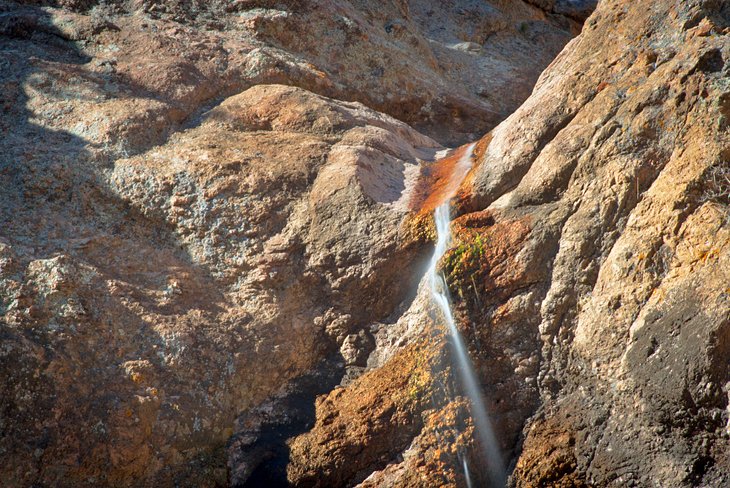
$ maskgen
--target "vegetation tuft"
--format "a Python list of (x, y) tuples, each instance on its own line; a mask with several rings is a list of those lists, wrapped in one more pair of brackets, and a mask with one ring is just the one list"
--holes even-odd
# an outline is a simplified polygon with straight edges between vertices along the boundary
[(462, 301), (473, 294), (478, 301), (479, 291), (476, 286), (475, 277), (479, 278), (484, 270), (485, 262), (485, 257), (487, 253), (487, 239), (478, 233), (466, 242), (465, 240), (445, 254), (443, 264), (443, 271), (452, 293), (455, 293)]
[(704, 190), (702, 196), (702, 201), (715, 203), (721, 206), (730, 221), (730, 162), (726, 160), (715, 164), (709, 168), (704, 183)]

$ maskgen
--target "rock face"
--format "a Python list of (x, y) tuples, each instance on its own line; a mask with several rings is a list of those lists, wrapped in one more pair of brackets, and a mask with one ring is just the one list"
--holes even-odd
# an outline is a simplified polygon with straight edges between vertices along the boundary
[(143, 89), (157, 104), (147, 103), (148, 112), (142, 116), (129, 103), (125, 126), (108, 134), (116, 143), (132, 145), (160, 143), (129, 132), (137, 125), (144, 124), (147, 136), (176, 129), (172, 123), (184, 123), (203, 103), (234, 94), (253, 84), (278, 83), (298, 86), (339, 100), (356, 101), (406, 122), (442, 143), (458, 143), (478, 138), (515, 110), (529, 94), (540, 72), (581, 28), (573, 11), (550, 3), (459, 0), (448, 4), (432, 0), (391, 0), (374, 4), (370, 1), (296, 0), (225, 1), (195, 2), (187, 0), (113, 2), (86, 0), (55, 1), (85, 15), (57, 9), (19, 9), (13, 2), (5, 2), (3, 25), (11, 36), (27, 36), (39, 30), (74, 41), (93, 59), (86, 69), (114, 80), (121, 92), (133, 92), (141, 98)]
[[(537, 271), (496, 286), (505, 295), (491, 312), (469, 313), (485, 329), (509, 328), (523, 337), (506, 342), (533, 341), (540, 352), (539, 367), (522, 370), (518, 354), (509, 359), (515, 376), (533, 386), (540, 406), (524, 429), (525, 441), (512, 479), (516, 486), (539, 486), (552, 482), (560, 486), (723, 486), (730, 483), (728, 405), (730, 329), (730, 235), (727, 184), (720, 191), (717, 177), (728, 172), (730, 152), (728, 73), (730, 10), (726, 2), (651, 2), (650, 6), (603, 0), (582, 33), (543, 74), (529, 100), (491, 134), (463, 208), (475, 208), (499, 225), (528, 227), (516, 261)], [(485, 281), (504, 275), (489, 261)], [(467, 214), (463, 221), (466, 229), (478, 229)]]
[[(413, 2), (255, 1), (228, 2), (63, 0), (56, 2), (0, 2), (0, 132), (0, 449), (3, 486), (212, 486), (256, 482), (264, 467), (278, 461), (285, 438), (305, 431), (336, 402), (315, 403), (315, 397), (393, 357), (420, 321), (416, 312), (396, 325), (404, 301), (412, 295), (429, 248), (427, 232), (411, 223), (411, 194), (425, 166), (444, 145), (476, 137), (496, 125), (526, 98), (539, 73), (580, 27), (580, 17), (527, 2)], [(399, 393), (383, 409), (376, 436), (381, 446), (357, 470), (359, 479), (386, 464), (391, 454), (405, 448), (418, 431), (443, 420), (421, 418), (427, 370), (408, 394), (411, 363), (430, 364), (413, 350), (398, 369), (370, 380)], [(291, 479), (304, 484), (328, 464), (302, 440), (292, 447)], [(345, 482), (355, 475), (334, 465), (328, 479)], [(389, 437), (392, 421), (408, 427), (396, 442)]]
[[(434, 235), (429, 216), (439, 184), (456, 156), (436, 161), (445, 147), (487, 134), (476, 145), (477, 163), (455, 199), (454, 246), (442, 259), (457, 315), (476, 366), (514, 486), (726, 486), (730, 469), (730, 232), (728, 39), (730, 6), (718, 0), (636, 2), (603, 0), (589, 18), (595, 2), (574, 0), (337, 2), (324, 0), (212, 2), (63, 0), (56, 2), (0, 2), (0, 132), (0, 477), (7, 486), (466, 486), (465, 461), (475, 485), (487, 483), (467, 404), (450, 372), (448, 339), (419, 280)], [(586, 21), (582, 33), (537, 77)]]
[[(460, 215), (453, 226), (458, 239), (443, 261), (462, 326), (483, 381), (484, 392), (504, 450), (512, 460), (511, 486), (724, 486), (730, 483), (728, 388), (730, 384), (729, 194), (728, 73), (730, 10), (724, 2), (652, 2), (648, 5), (613, 0), (601, 2), (579, 37), (572, 41), (541, 77), (530, 99), (477, 145), (479, 164), (461, 189), (457, 204)], [(361, 486), (431, 486), (464, 484), (452, 458), (446, 464), (453, 470), (442, 481), (410, 475), (433, 459), (427, 440), (439, 437), (424, 427), (400, 456), (392, 456), (388, 466), (370, 475)], [(327, 412), (342, 410), (359, 396), (359, 387), (376, 375), (398, 367), (397, 354), (388, 363), (325, 400), (341, 406), (324, 410), (314, 428), (291, 443), (329, 446), (316, 462), (293, 449), (292, 465), (318, 466), (346, 458), (346, 449), (330, 439), (338, 429)], [(376, 407), (351, 415), (349, 433), (359, 425), (367, 429)], [(366, 434), (361, 436), (360, 448), (385, 450)], [(453, 449), (474, 449), (467, 441), (452, 438), (445, 442)], [(431, 404), (422, 414), (448, 418), (444, 408)], [(393, 437), (410, 428), (393, 422)]]

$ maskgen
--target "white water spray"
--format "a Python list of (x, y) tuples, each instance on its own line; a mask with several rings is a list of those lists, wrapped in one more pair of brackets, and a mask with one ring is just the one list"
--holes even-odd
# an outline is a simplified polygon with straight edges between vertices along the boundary
[[(428, 273), (431, 292), (434, 301), (441, 311), (450, 331), (458, 373), (466, 394), (471, 403), (472, 416), (478, 440), (484, 450), (485, 461), (489, 471), (488, 476), (491, 488), (500, 488), (506, 486), (506, 478), (499, 448), (483, 400), (480, 387), (463, 339), (456, 325), (451, 308), (447, 284), (443, 275), (437, 271), (438, 262), (447, 250), (451, 240), (450, 199), (466, 175), (471, 166), (471, 160), (475, 144), (471, 144), (466, 149), (464, 154), (456, 165), (448, 183), (450, 194), (446, 201), (437, 208), (434, 215), (437, 233), (437, 242)], [(472, 485), (468, 466), (464, 458), (463, 465), (468, 485)]]
[(465, 457), (462, 460), (464, 474), (466, 481), (467, 488), (473, 488), (473, 484), (471, 480), (471, 477), (470, 472), (468, 467), (468, 463)]

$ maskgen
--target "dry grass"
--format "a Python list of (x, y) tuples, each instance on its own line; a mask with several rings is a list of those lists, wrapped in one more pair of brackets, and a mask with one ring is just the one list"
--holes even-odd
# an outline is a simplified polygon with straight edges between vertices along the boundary
[(703, 202), (711, 202), (720, 205), (730, 221), (730, 162), (726, 161), (722, 161), (713, 165), (707, 172), (702, 199)]

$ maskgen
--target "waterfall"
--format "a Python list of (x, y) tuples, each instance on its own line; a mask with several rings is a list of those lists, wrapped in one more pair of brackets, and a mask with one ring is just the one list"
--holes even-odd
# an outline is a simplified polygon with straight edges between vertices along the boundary
[[(445, 202), (436, 208), (434, 216), (437, 233), (437, 242), (428, 273), (430, 288), (433, 300), (441, 312), (449, 330), (455, 358), (455, 366), (466, 394), (471, 403), (471, 413), (478, 440), (484, 450), (483, 454), (489, 471), (488, 476), (492, 488), (503, 487), (507, 484), (501, 454), (483, 400), (479, 383), (463, 339), (456, 325), (451, 308), (448, 289), (445, 278), (438, 270), (438, 262), (447, 250), (451, 240), (450, 200), (452, 193)], [(475, 143), (466, 148), (463, 155), (456, 165), (448, 185), (454, 192), (466, 175), (471, 166), (471, 161)], [(463, 469), (468, 485), (472, 485), (467, 461), (463, 458)]]

